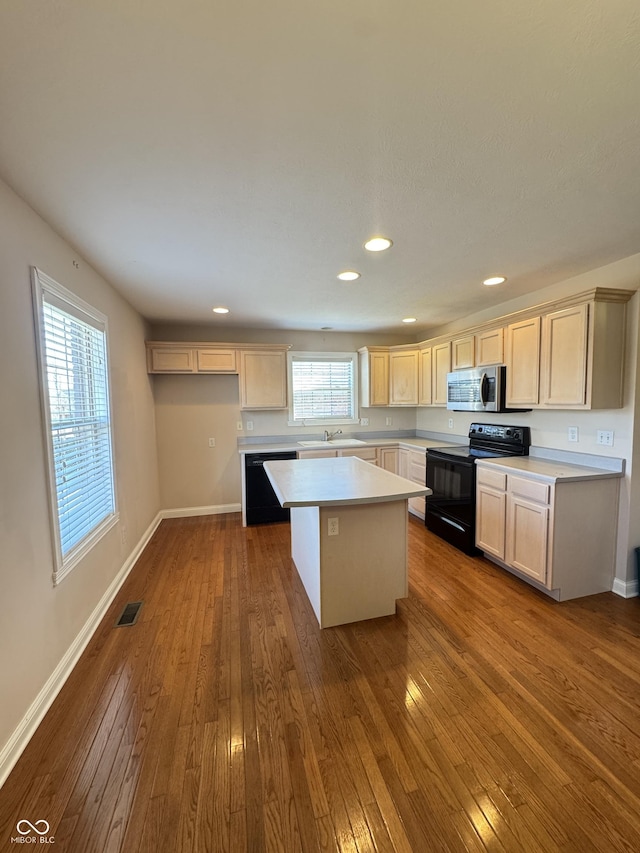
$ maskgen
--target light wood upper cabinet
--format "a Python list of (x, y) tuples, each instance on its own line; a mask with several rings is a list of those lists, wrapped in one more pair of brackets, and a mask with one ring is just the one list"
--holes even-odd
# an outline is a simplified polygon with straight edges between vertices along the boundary
[(544, 315), (542, 319), (542, 339), (541, 402), (546, 405), (583, 406), (586, 402), (587, 359), (588, 313), (589, 305), (583, 304)]
[(446, 342), (432, 346), (432, 405), (442, 406), (446, 406), (447, 400), (447, 375), (451, 370), (451, 342)]
[(476, 364), (475, 355), (475, 335), (467, 335), (452, 341), (452, 370), (473, 368)]
[(149, 373), (191, 373), (196, 372), (195, 350), (187, 345), (159, 344), (147, 345), (147, 369)]
[(240, 351), (240, 397), (241, 409), (282, 409), (287, 407), (287, 389), (286, 350), (253, 349)]
[(503, 328), (497, 328), (478, 333), (476, 336), (476, 366), (488, 366), (504, 363), (504, 332)]
[(198, 348), (196, 352), (197, 373), (238, 373), (236, 353), (236, 349), (206, 348)]
[(420, 349), (419, 358), (419, 406), (427, 406), (432, 404), (432, 347)]
[(507, 326), (507, 344), (505, 358), (507, 373), (506, 404), (510, 407), (519, 407), (537, 405), (539, 400), (540, 350), (540, 337), (541, 319), (538, 315), (520, 321)]
[(620, 408), (623, 404), (623, 377), (625, 326), (625, 303), (595, 299), (594, 301), (551, 312), (543, 316), (541, 366), (541, 403), (547, 407), (562, 408)]
[(418, 385), (419, 353), (418, 349), (404, 350), (393, 350), (389, 351), (389, 405), (396, 406), (418, 406)]
[(365, 408), (379, 406), (389, 406), (389, 352), (387, 347), (373, 348), (364, 347), (359, 350), (360, 386), (360, 405)]

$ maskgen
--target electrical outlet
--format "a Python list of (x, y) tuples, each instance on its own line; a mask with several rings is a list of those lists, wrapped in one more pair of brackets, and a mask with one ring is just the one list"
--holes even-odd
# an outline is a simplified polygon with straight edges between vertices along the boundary
[(454, 427), (454, 422), (453, 418), (449, 418), (448, 421), (448, 427), (449, 429), (453, 429)]
[(328, 519), (328, 536), (335, 536), (339, 535), (339, 517), (333, 517)]
[(388, 426), (392, 425), (393, 421), (392, 417), (386, 417), (385, 424)]
[(597, 444), (605, 446), (613, 446), (614, 442), (614, 431), (598, 430), (597, 433)]
[(568, 428), (568, 433), (567, 437), (569, 442), (579, 442), (579, 429), (577, 426), (573, 426)]
[(254, 425), (253, 421), (247, 421), (246, 425), (246, 429), (249, 431), (251, 431), (254, 429)]
[(238, 431), (242, 431), (243, 429), (243, 425), (242, 421), (237, 421), (237, 429)]
[(360, 420), (360, 424), (363, 426), (369, 426), (369, 418), (361, 418)]
[(210, 448), (211, 448), (215, 447), (216, 441), (215, 443), (215, 438), (211, 437), (210, 436), (208, 443)]

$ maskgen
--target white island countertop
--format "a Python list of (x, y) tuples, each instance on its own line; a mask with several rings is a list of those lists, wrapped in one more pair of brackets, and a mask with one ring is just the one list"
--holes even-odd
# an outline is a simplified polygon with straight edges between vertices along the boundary
[(431, 494), (431, 490), (355, 457), (331, 457), (315, 459), (279, 460), (265, 462), (264, 468), (283, 507), (333, 506), (375, 503), (395, 501)]

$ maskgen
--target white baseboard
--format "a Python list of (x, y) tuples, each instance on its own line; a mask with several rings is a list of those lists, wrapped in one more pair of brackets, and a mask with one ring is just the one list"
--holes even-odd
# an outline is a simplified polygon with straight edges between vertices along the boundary
[(72, 671), (120, 588), (155, 531), (163, 517), (163, 513), (158, 513), (147, 529), (106, 591), (69, 648), (31, 705), (8, 741), (0, 751), (0, 789)]
[(173, 518), (219, 514), (241, 512), (241, 503), (204, 506), (169, 509), (161, 511), (162, 518)]
[(612, 591), (617, 594), (625, 598), (635, 597), (639, 595), (639, 584), (638, 580), (627, 581), (623, 581), (616, 578), (613, 584)]

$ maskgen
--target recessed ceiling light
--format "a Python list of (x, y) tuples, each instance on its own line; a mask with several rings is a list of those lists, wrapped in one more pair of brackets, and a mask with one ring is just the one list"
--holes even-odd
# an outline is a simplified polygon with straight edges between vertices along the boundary
[(364, 244), (364, 248), (369, 251), (376, 252), (383, 251), (389, 248), (393, 245), (391, 239), (384, 237), (378, 236), (370, 239)]
[(225, 314), (229, 313), (229, 309), (225, 307), (219, 306), (220, 307), (215, 307), (212, 309), (214, 313), (221, 314)]
[(506, 281), (506, 277), (500, 276), (496, 276), (485, 279), (483, 282), (484, 285), (491, 286), (501, 284)]
[(413, 323), (417, 321), (417, 318), (413, 317), (407, 317), (409, 318), (405, 318), (401, 321), (404, 323)]
[(338, 274), (337, 279), (344, 281), (354, 281), (360, 278), (360, 273), (356, 271), (351, 270), (347, 270)]

